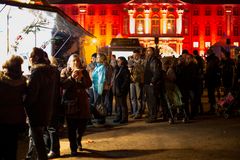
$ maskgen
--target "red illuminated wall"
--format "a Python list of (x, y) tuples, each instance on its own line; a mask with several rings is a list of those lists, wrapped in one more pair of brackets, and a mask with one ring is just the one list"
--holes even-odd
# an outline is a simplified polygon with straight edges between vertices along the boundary
[[(87, 30), (92, 33), (97, 37), (99, 46), (104, 47), (109, 45), (112, 38), (119, 37), (139, 37), (143, 43), (152, 43), (152, 40), (146, 42), (143, 38), (149, 39), (152, 37), (159, 37), (161, 43), (166, 43), (173, 47), (181, 44), (181, 49), (187, 49), (190, 51), (197, 49), (202, 52), (206, 50), (208, 44), (212, 45), (219, 41), (224, 44), (229, 37), (232, 45), (235, 41), (235, 44), (240, 43), (240, 4), (232, 4), (228, 5), (220, 4), (214, 4), (210, 5), (202, 4), (194, 4), (184, 3), (180, 5), (179, 4), (162, 4), (158, 3), (138, 4), (131, 4), (72, 4), (56, 5), (59, 7), (67, 14), (79, 23)], [(184, 11), (182, 17), (182, 30), (180, 34), (164, 33), (162, 27), (159, 34), (152, 34), (151, 32), (146, 34), (130, 34), (129, 10), (135, 10), (134, 14), (134, 18), (142, 14), (143, 20), (144, 18), (143, 10), (150, 9), (150, 19), (151, 19), (158, 14), (161, 28), (163, 24), (162, 19), (163, 15), (161, 11), (165, 8), (168, 12), (168, 16), (170, 11), (175, 18), (175, 24), (178, 17), (177, 10), (181, 7)], [(183, 40), (174, 45), (176, 37)], [(193, 42), (199, 43), (197, 45), (194, 49)]]

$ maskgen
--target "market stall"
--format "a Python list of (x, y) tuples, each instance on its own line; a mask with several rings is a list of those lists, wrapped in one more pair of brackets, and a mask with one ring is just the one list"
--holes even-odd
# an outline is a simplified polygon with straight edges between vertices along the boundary
[[(14, 2), (4, 1), (0, 1), (0, 41), (1, 45), (0, 50), (0, 66), (8, 55), (13, 54), (21, 55), (25, 59), (24, 68), (24, 72), (27, 72), (28, 64), (28, 56), (33, 47), (39, 47), (43, 49), (50, 55), (57, 57), (63, 56), (68, 49), (72, 48), (74, 43), (82, 38), (87, 37), (94, 37), (76, 22), (69, 17), (56, 7), (40, 5), (32, 4), (27, 4)], [(80, 45), (77, 45), (77, 50), (81, 50)]]

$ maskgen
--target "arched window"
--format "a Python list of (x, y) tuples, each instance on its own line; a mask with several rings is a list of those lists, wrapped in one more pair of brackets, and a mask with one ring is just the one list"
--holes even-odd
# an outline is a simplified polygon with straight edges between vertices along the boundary
[(172, 14), (168, 16), (167, 19), (167, 34), (174, 34), (176, 29), (176, 27), (175, 22), (176, 24), (175, 19), (174, 14), (173, 16)]
[(138, 15), (136, 18), (136, 24), (135, 33), (140, 34), (144, 34), (144, 29), (145, 31), (144, 26), (145, 26), (144, 21), (144, 17), (142, 15)]
[(160, 20), (158, 15), (154, 15), (152, 18), (151, 23), (151, 27), (152, 35), (159, 35), (160, 31)]

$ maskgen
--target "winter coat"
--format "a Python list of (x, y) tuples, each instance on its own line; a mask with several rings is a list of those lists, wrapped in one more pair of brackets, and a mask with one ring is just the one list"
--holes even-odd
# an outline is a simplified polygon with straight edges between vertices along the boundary
[(140, 58), (138, 61), (134, 61), (133, 64), (131, 71), (131, 81), (134, 83), (138, 82), (139, 83), (143, 83), (144, 79), (144, 65), (142, 60)]
[(146, 59), (145, 65), (144, 68), (144, 84), (150, 85), (148, 84), (152, 83), (154, 85), (158, 85), (160, 82), (162, 78), (161, 75), (161, 71), (162, 67), (161, 67), (162, 65), (160, 60), (155, 56), (151, 56), (150, 58)]
[(38, 127), (39, 126), (45, 126), (49, 125), (52, 118), (52, 115), (54, 110), (54, 106), (56, 95), (57, 80), (58, 76), (58, 72), (56, 72), (55, 68), (49, 65), (43, 64), (38, 64), (34, 66), (33, 66), (31, 70), (31, 74), (29, 78), (29, 81), (27, 89), (26, 104), (26, 109), (29, 120), (30, 125)]
[(104, 87), (104, 85), (106, 78), (106, 69), (105, 65), (98, 63), (97, 64), (94, 69), (92, 73), (92, 77), (93, 87), (94, 91), (95, 91), (100, 95), (102, 95)]
[(20, 79), (14, 80), (9, 77), (2, 72), (0, 72), (0, 98), (1, 96), (0, 105), (0, 124), (20, 125), (24, 125), (26, 122), (26, 116), (24, 108), (24, 104), (23, 100), (26, 93), (26, 79), (23, 75)]
[(113, 94), (118, 97), (125, 95), (127, 95), (129, 91), (130, 85), (130, 71), (129, 71), (127, 66), (122, 66), (117, 70), (116, 71), (114, 76), (113, 85)]
[[(78, 81), (71, 77), (72, 72), (69, 68), (64, 68), (61, 72), (61, 85), (63, 89), (63, 93), (62, 102), (65, 107), (65, 113), (66, 117), (80, 119), (88, 119), (91, 117), (90, 110), (90, 106), (88, 94), (87, 95), (86, 89), (90, 88), (92, 84), (92, 82), (88, 73), (85, 69), (81, 69), (83, 76), (83, 78), (79, 81)], [(70, 108), (68, 107), (72, 107), (72, 109)], [(68, 104), (71, 103), (73, 104)]]

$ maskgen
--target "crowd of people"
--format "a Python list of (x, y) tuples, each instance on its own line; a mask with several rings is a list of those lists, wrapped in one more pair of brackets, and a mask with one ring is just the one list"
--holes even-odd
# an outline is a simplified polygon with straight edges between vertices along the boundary
[[(171, 113), (169, 109), (172, 106), (182, 106), (185, 110), (189, 120), (193, 119), (197, 116), (204, 113), (203, 107), (201, 101), (204, 87), (207, 88), (210, 109), (207, 113), (211, 114), (215, 112), (216, 100), (215, 93), (222, 85), (225, 95), (237, 88), (240, 81), (240, 56), (236, 62), (230, 57), (230, 53), (223, 49), (221, 58), (217, 57), (211, 48), (208, 50), (206, 60), (199, 56), (198, 50), (194, 50), (192, 54), (184, 49), (179, 58), (171, 57), (161, 57), (153, 47), (148, 47), (143, 53), (139, 50), (134, 50), (132, 56), (127, 59), (122, 56), (116, 58), (115, 55), (111, 55), (110, 61), (104, 53), (96, 53), (92, 54), (91, 63), (85, 66), (78, 54), (72, 54), (69, 58), (65, 68), (59, 69), (54, 58), (48, 56), (46, 52), (39, 48), (34, 47), (29, 58), (31, 74), (24, 77), (21, 68), (23, 61), (20, 56), (13, 55), (4, 63), (0, 72), (0, 94), (1, 98), (0, 105), (0, 126), (1, 130), (0, 135), (1, 142), (0, 149), (0, 159), (8, 160), (12, 160), (16, 159), (17, 149), (18, 134), (28, 126), (29, 132), (29, 147), (26, 155), (26, 159), (32, 159), (34, 152), (39, 160), (46, 160), (50, 158), (60, 157), (59, 127), (65, 123), (67, 124), (68, 137), (70, 145), (71, 155), (76, 156), (78, 151), (82, 151), (82, 145), (81, 141), (87, 127), (93, 123), (98, 124), (106, 124), (106, 116), (115, 116), (113, 123), (122, 124), (127, 124), (129, 118), (138, 119), (145, 117), (146, 123), (150, 123), (157, 122), (160, 115), (163, 120), (169, 120)], [(106, 115), (100, 114), (96, 107), (96, 103), (103, 103), (106, 110)]]

